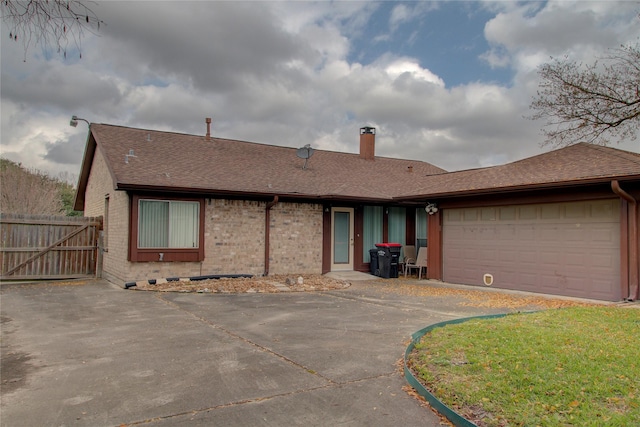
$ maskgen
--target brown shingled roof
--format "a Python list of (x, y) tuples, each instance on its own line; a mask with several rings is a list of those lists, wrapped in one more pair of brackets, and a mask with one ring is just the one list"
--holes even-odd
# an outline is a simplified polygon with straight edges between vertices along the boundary
[(586, 143), (581, 143), (503, 165), (441, 174), (436, 176), (426, 177), (412, 186), (406, 188), (405, 194), (397, 199), (404, 200), (418, 198), (493, 192), (497, 190), (504, 191), (554, 186), (562, 186), (610, 181), (614, 179), (640, 178), (640, 154)]
[(614, 179), (640, 179), (640, 154), (582, 143), (503, 165), (455, 172), (449, 172), (423, 161), (377, 157), (372, 162), (354, 154), (317, 150), (303, 170), (304, 160), (296, 157), (296, 149), (234, 140), (100, 124), (92, 124), (85, 154), (75, 203), (76, 209), (82, 209), (89, 170), (96, 146), (104, 156), (117, 190), (169, 191), (205, 195), (223, 195), (253, 197), (279, 196), (285, 198), (328, 200), (359, 200), (373, 202), (404, 201), (419, 201), (429, 197), (455, 196), (604, 182)]
[[(394, 197), (405, 193), (405, 189), (420, 177), (446, 172), (442, 169), (422, 161), (376, 157), (374, 161), (365, 160), (354, 154), (317, 150), (303, 170), (304, 160), (297, 157), (295, 148), (291, 148), (218, 138), (148, 130), (101, 124), (91, 124), (91, 133), (99, 150), (103, 153), (117, 189), (130, 190), (178, 191), (202, 194), (220, 194), (265, 196), (270, 195), (308, 199), (327, 199), (389, 201)], [(124, 159), (131, 149), (133, 154)], [(87, 168), (87, 158), (82, 168)]]

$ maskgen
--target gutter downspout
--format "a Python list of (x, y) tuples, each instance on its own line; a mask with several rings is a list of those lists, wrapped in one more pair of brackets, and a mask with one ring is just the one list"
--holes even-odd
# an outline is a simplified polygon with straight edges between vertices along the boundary
[(265, 264), (264, 276), (268, 276), (269, 272), (270, 244), (270, 212), (273, 207), (277, 204), (279, 199), (277, 195), (275, 195), (273, 201), (266, 203), (265, 214), (265, 259), (264, 266)]
[(631, 206), (629, 214), (629, 219), (628, 232), (629, 238), (628, 242), (629, 260), (628, 266), (629, 270), (629, 295), (627, 300), (632, 301), (640, 298), (639, 269), (638, 248), (638, 227), (637, 200), (621, 188), (617, 179), (611, 182), (611, 187), (614, 193), (628, 202)]

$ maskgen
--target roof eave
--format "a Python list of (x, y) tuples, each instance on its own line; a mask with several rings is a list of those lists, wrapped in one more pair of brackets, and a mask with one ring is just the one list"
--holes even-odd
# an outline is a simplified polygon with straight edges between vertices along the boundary
[(352, 202), (387, 203), (394, 201), (392, 198), (377, 198), (352, 196), (333, 194), (311, 194), (280, 192), (276, 191), (266, 192), (242, 191), (219, 189), (188, 187), (160, 186), (120, 183), (116, 183), (116, 190), (135, 192), (185, 194), (209, 197), (214, 196), (255, 199), (270, 199), (277, 195), (282, 200), (307, 200), (319, 202), (325, 201), (340, 202)]
[(74, 199), (73, 208), (76, 211), (84, 211), (85, 192), (92, 164), (96, 149), (96, 140), (92, 137), (91, 126), (89, 124), (89, 131), (87, 136), (87, 140), (85, 144), (85, 150), (83, 156), (83, 161), (81, 167), (80, 175), (79, 175)]
[(531, 184), (512, 186), (483, 188), (459, 191), (455, 191), (438, 193), (426, 193), (414, 196), (404, 196), (392, 198), (395, 201), (415, 201), (419, 199), (423, 200), (429, 198), (438, 199), (450, 197), (464, 197), (481, 196), (494, 193), (505, 193), (542, 190), (552, 188), (563, 188), (608, 183), (614, 180), (622, 181), (640, 180), (640, 175), (634, 174), (635, 175), (611, 176), (594, 178), (577, 180), (549, 182), (536, 184)]

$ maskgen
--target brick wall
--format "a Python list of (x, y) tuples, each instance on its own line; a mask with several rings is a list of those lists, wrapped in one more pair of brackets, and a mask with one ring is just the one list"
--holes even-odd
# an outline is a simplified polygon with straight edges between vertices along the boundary
[(262, 275), (264, 271), (265, 210), (266, 202), (235, 200), (211, 199), (210, 203), (206, 201), (205, 238), (205, 260), (203, 264), (203, 270), (210, 274), (243, 274)]
[(322, 228), (323, 224), (322, 205), (314, 204), (290, 203), (278, 203), (271, 211), (270, 258), (270, 274), (286, 274), (297, 273), (320, 274), (322, 270)]
[[(262, 275), (265, 269), (265, 216), (266, 202), (212, 199), (210, 204), (206, 203), (205, 258), (203, 268), (204, 274), (245, 274)], [(305, 273), (321, 273), (322, 263), (322, 206), (317, 204), (279, 203), (271, 209), (270, 236), (270, 274)]]
[(109, 194), (113, 189), (112, 180), (103, 157), (99, 148), (96, 149), (91, 168), (91, 172), (87, 182), (84, 205), (84, 216), (104, 216), (104, 200), (105, 194)]
[[(114, 185), (102, 154), (98, 146), (95, 153), (85, 195), (84, 216), (102, 216), (104, 227), (103, 234), (107, 252), (103, 252), (103, 277), (116, 283), (126, 281), (129, 274), (129, 265), (127, 261), (129, 224), (129, 198), (126, 192), (120, 191), (114, 191)], [(107, 205), (104, 200), (108, 194), (108, 212), (106, 211)]]
[[(85, 216), (104, 216), (108, 251), (104, 253), (103, 277), (117, 284), (140, 280), (169, 277), (186, 277), (217, 274), (242, 274), (263, 275), (265, 268), (265, 216), (266, 202), (239, 200), (207, 199), (205, 203), (205, 258), (203, 262), (182, 262), (162, 263), (158, 262), (134, 263), (127, 261), (129, 234), (129, 197), (126, 192), (113, 190), (113, 183), (101, 153), (97, 150), (94, 159), (85, 197)], [(270, 238), (270, 274), (284, 274), (321, 273), (322, 263), (322, 206), (317, 204), (289, 203), (278, 203), (271, 209)], [(109, 195), (109, 211), (105, 212), (105, 195)]]

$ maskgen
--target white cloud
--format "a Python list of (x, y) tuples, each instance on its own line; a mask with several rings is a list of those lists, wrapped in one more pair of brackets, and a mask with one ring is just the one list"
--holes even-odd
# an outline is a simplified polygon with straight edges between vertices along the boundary
[(410, 20), (413, 16), (412, 10), (405, 4), (399, 4), (394, 7), (391, 13), (389, 20), (389, 24), (392, 32), (400, 25), (404, 22)]
[[(570, 54), (592, 60), (594, 53), (601, 53), (609, 48), (616, 47), (623, 43), (637, 41), (638, 33), (637, 5), (631, 2), (594, 2), (572, 1), (549, 1), (541, 9), (539, 4), (526, 4), (515, 7), (509, 7), (504, 11), (499, 13), (485, 25), (485, 37), (490, 44), (503, 50), (502, 54), (536, 56), (546, 61), (551, 56)], [(486, 55), (488, 60), (495, 60), (496, 56), (493, 52)]]
[(422, 68), (417, 61), (409, 58), (402, 58), (395, 60), (385, 67), (385, 71), (394, 81), (404, 75), (410, 75), (412, 79), (419, 80), (435, 84), (444, 87), (445, 85), (443, 80), (427, 69)]
[[(514, 77), (508, 84), (478, 81), (447, 88), (447, 75), (438, 75), (422, 65), (421, 59), (386, 51), (369, 61), (359, 63), (350, 58), (354, 37), (376, 36), (389, 30), (370, 32), (369, 21), (382, 2), (98, 2), (99, 12), (107, 23), (99, 36), (84, 39), (83, 60), (46, 59), (33, 50), (25, 63), (18, 45), (2, 42), (2, 155), (54, 174), (66, 170), (77, 174), (87, 129), (82, 122), (75, 130), (67, 125), (72, 113), (91, 121), (204, 134), (204, 117), (213, 117), (213, 135), (295, 147), (310, 143), (317, 148), (357, 153), (360, 127), (367, 124), (378, 127), (376, 152), (380, 155), (421, 159), (452, 170), (501, 163), (540, 153), (540, 124), (522, 118), (537, 87), (537, 67), (551, 56), (571, 53), (587, 60), (598, 52), (638, 36), (640, 29), (627, 14), (632, 9), (625, 1), (608, 8), (609, 2), (549, 2), (528, 8), (513, 2), (490, 2), (495, 17), (486, 24), (485, 35), (492, 48), (483, 57), (495, 67), (510, 67)], [(439, 3), (416, 2), (397, 5), (389, 18), (389, 25), (414, 25)]]

